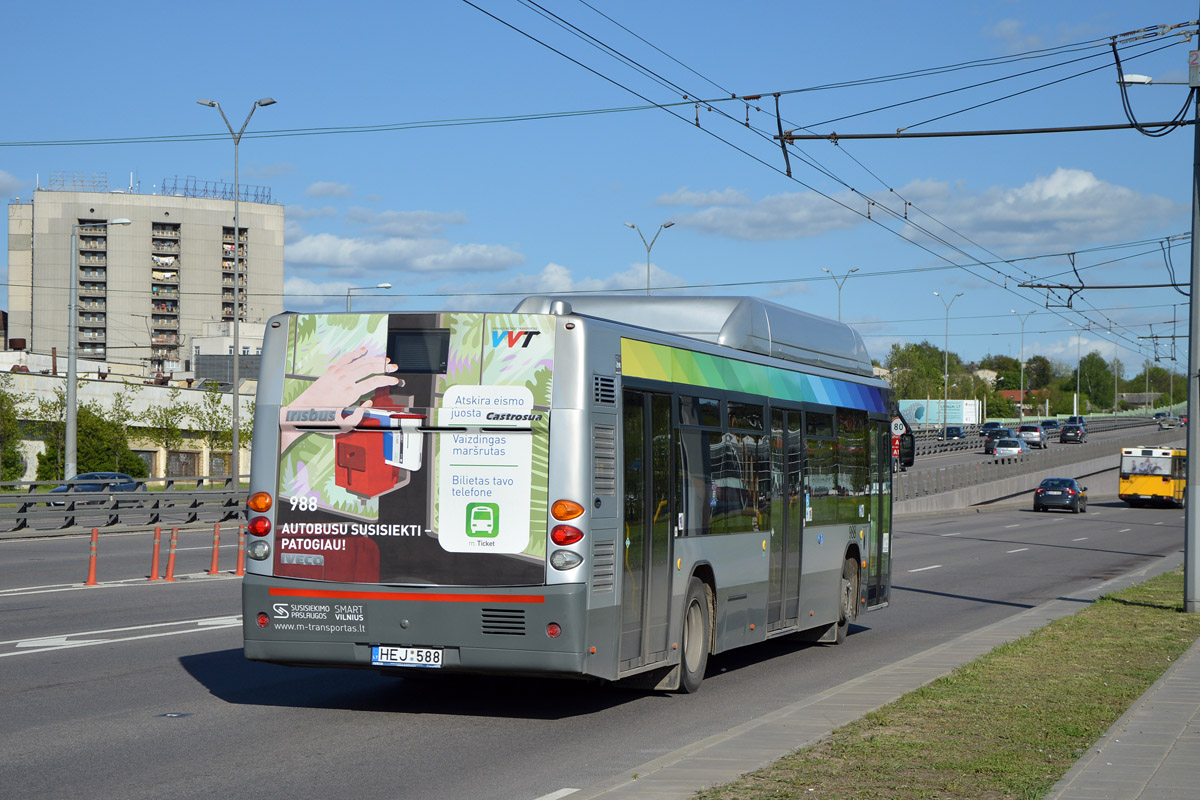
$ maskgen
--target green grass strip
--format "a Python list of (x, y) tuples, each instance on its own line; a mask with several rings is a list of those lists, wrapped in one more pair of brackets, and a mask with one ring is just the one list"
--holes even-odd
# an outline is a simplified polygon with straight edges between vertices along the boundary
[(863, 798), (889, 800), (1041, 798), (1200, 635), (1200, 614), (1183, 614), (1183, 577), (1181, 569), (1101, 598), (1087, 608), (1004, 646), (832, 733), (830, 737), (739, 780), (698, 794), (704, 800), (746, 800), (762, 798)]

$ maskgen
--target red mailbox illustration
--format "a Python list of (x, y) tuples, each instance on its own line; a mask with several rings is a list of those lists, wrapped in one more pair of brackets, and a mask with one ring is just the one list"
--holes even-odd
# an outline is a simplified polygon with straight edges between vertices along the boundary
[(396, 405), (387, 388), (380, 388), (373, 394), (371, 407), (366, 410), (356, 428), (335, 436), (335, 484), (361, 497), (373, 498), (406, 485), (411, 472), (421, 468), (422, 436), (418, 429), (426, 415), (412, 413), (405, 407)]

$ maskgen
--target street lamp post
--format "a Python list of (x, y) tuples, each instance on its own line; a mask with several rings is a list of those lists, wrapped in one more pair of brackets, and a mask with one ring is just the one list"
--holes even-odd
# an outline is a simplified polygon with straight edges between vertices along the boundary
[(346, 311), (351, 312), (351, 292), (357, 290), (362, 290), (379, 289), (388, 290), (392, 288), (392, 284), (388, 283), (379, 283), (374, 286), (364, 287), (348, 287), (346, 294)]
[(1019, 417), (1020, 421), (1023, 422), (1023, 406), (1025, 391), (1025, 370), (1024, 347), (1024, 329), (1027, 318), (1037, 312), (1032, 310), (1023, 315), (1017, 313), (1014, 309), (1010, 309), (1011, 313), (1016, 314), (1021, 323), (1020, 376), (1020, 391), (1018, 407)]
[(855, 272), (859, 271), (859, 267), (851, 268), (839, 281), (832, 271), (822, 266), (821, 270), (828, 273), (833, 279), (837, 287), (838, 307), (838, 321), (840, 322), (842, 318), (841, 313), (841, 291), (843, 286), (850, 275)]
[(638, 234), (646, 248), (647, 253), (646, 284), (646, 294), (649, 296), (651, 292), (651, 263), (650, 258), (651, 250), (658, 236), (664, 229), (669, 228), (676, 224), (672, 221), (668, 221), (660, 225), (653, 238), (647, 243), (646, 239), (637, 225), (628, 222), (624, 223), (627, 227), (634, 229)]
[(942, 435), (944, 440), (946, 434), (946, 421), (948, 400), (948, 327), (950, 307), (957, 298), (963, 296), (962, 292), (957, 293), (947, 301), (943, 295), (934, 290), (933, 294), (941, 299), (945, 307), (945, 334), (944, 357), (944, 372), (943, 376), (944, 392), (944, 396), (942, 408)]
[[(1081, 339), (1083, 330), (1090, 330), (1090, 324), (1080, 327), (1076, 337), (1077, 341), (1077, 357), (1076, 380), (1076, 389), (1074, 399), (1074, 415), (1080, 415), (1080, 384), (1081, 362)], [(1071, 325), (1077, 325), (1072, 322)]]
[(240, 446), (239, 431), (240, 379), (239, 371), (240, 355), (239, 331), (240, 327), (242, 246), (239, 213), (238, 156), (238, 145), (247, 126), (257, 107), (273, 105), (277, 102), (272, 98), (266, 97), (254, 102), (241, 128), (235, 133), (221, 106), (218, 102), (206, 99), (196, 100), (199, 105), (217, 108), (233, 140), (234, 150), (234, 248), (235, 256), (233, 340), (232, 383), (231, 456), (230, 469), (234, 480), (240, 482)]
[[(65, 404), (64, 466), (64, 479), (73, 478), (77, 473), (77, 423), (78, 341), (78, 232), (80, 228), (106, 224), (104, 223), (79, 223), (71, 225), (69, 288), (67, 381)], [(127, 226), (131, 224), (131, 219), (122, 218), (109, 221), (107, 225), (116, 225)]]

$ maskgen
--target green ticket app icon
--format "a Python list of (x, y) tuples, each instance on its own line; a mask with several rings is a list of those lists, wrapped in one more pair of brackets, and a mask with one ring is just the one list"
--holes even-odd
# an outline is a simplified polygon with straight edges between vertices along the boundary
[(494, 503), (469, 503), (466, 508), (466, 536), (476, 538), (495, 538), (499, 531), (499, 505)]

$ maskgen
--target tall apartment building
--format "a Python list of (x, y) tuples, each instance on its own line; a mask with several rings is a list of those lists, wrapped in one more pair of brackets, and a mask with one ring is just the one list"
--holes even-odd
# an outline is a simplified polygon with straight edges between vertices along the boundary
[[(66, 355), (70, 324), (77, 325), (78, 358), (141, 366), (147, 374), (190, 371), (191, 339), (203, 336), (206, 322), (233, 322), (235, 291), (241, 294), (240, 320), (259, 324), (282, 310), (284, 211), (262, 187), (240, 187), (239, 232), (235, 237), (232, 184), (166, 180), (157, 192), (107, 191), (106, 180), (57, 179), (52, 173), (50, 187), (36, 189), (31, 200), (9, 204), (8, 279), (9, 341), (23, 338), (30, 353)], [(77, 252), (78, 311), (75, 320), (68, 319), (72, 248)], [(241, 251), (240, 283), (235, 287), (235, 249)], [(254, 353), (249, 341), (241, 341), (243, 353)], [(118, 218), (131, 220), (129, 225), (109, 225)]]

